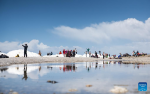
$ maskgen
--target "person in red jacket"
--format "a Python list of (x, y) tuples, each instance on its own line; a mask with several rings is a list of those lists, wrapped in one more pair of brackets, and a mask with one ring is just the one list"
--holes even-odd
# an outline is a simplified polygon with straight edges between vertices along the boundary
[(62, 54), (61, 50), (59, 53), (60, 54)]
[(63, 53), (64, 57), (66, 57), (65, 54), (65, 50), (64, 48)]

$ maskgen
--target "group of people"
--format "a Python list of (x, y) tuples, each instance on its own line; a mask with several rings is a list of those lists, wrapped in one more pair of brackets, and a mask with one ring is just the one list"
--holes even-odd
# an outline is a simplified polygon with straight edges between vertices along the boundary
[(51, 53), (47, 53), (47, 55), (53, 55), (53, 52), (49, 52)]
[(75, 56), (77, 53), (76, 47), (74, 50), (65, 50), (64, 48), (63, 53), (60, 51), (59, 54), (63, 54), (65, 58), (66, 57), (75, 57)]
[(139, 51), (136, 52), (134, 51), (132, 52), (133, 56), (137, 56), (135, 57), (139, 56)]
[[(90, 50), (89, 47), (85, 53), (87, 58), (87, 54), (89, 54), (89, 58), (90, 57), (98, 58), (98, 54), (95, 50), (95, 55), (91, 54), (91, 51), (88, 50)], [(100, 56), (103, 55), (103, 60), (105, 56), (105, 55), (104, 51), (102, 55), (100, 50), (99, 53)], [(110, 58), (110, 53), (109, 56)], [(108, 57), (108, 54), (107, 55)]]
[[(59, 54), (63, 54), (65, 58), (66, 57), (75, 57), (75, 56), (77, 53), (77, 49), (76, 48), (73, 50), (66, 50), (64, 49), (62, 53), (60, 50)], [(86, 52), (85, 53), (87, 58), (87, 54), (89, 54), (89, 57), (93, 57), (98, 58), (98, 55), (96, 51), (95, 52), (95, 57), (93, 54), (92, 55), (90, 50), (88, 47)], [(27, 51), (28, 45), (26, 44), (21, 46), (25, 47), (24, 48), (24, 57), (27, 57)], [(99, 53), (100, 56), (103, 55), (103, 60), (105, 56), (104, 53), (104, 51), (102, 55), (100, 50)], [(53, 55), (53, 52), (49, 52), (51, 53), (47, 53), (47, 55)], [(39, 55), (41, 55), (41, 51), (39, 51)], [(137, 53), (139, 53), (138, 50)], [(110, 53), (109, 56), (110, 58)], [(134, 53), (135, 53), (135, 52), (134, 51)], [(136, 55), (137, 57), (137, 54)]]
[(138, 52), (140, 51), (135, 52), (134, 50), (132, 53), (133, 56), (138, 57), (136, 56), (140, 57), (138, 56), (144, 56), (148, 54), (146, 53), (142, 53), (144, 52), (140, 53)]

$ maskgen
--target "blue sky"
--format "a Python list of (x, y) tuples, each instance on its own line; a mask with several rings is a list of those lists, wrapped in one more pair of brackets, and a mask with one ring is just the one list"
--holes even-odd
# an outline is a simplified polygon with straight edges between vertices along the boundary
[[(150, 0), (0, 0), (0, 30), (1, 34), (0, 41), (1, 46), (0, 49), (1, 51), (6, 53), (12, 50), (22, 49), (21, 48), (20, 44), (33, 42), (29, 49), (30, 51), (37, 52), (38, 50), (42, 50), (44, 55), (46, 52), (53, 51), (55, 54), (64, 48), (68, 49), (72, 49), (75, 47), (79, 48), (79, 53), (82, 54), (88, 47), (91, 48), (92, 52), (101, 50), (102, 51), (113, 54), (118, 54), (119, 51), (123, 53), (127, 52), (131, 53), (133, 50), (137, 50), (146, 52), (150, 52), (148, 51), (150, 39), (148, 38), (150, 34), (150, 28), (148, 28), (150, 21), (150, 15), (149, 8)], [(14, 47), (10, 47), (11, 44)], [(141, 44), (143, 46), (137, 46)]]

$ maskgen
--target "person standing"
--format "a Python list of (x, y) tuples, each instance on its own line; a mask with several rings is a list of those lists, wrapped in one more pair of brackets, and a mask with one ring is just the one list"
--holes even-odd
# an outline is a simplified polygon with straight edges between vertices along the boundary
[(65, 52), (66, 58), (67, 56), (67, 49)]
[(89, 55), (89, 50), (90, 50), (88, 47), (87, 52)]
[(85, 53), (87, 58), (87, 51)]
[(51, 55), (53, 55), (53, 52), (51, 52)]
[(137, 50), (137, 55), (139, 58), (139, 52)]
[(71, 58), (73, 55), (73, 51), (71, 49)]
[(26, 56), (27, 58), (27, 51), (28, 45), (26, 44), (21, 46), (25, 47), (24, 48), (24, 58)]
[(65, 50), (64, 48), (63, 52), (64, 58), (65, 56)]
[(38, 53), (41, 57), (41, 53), (42, 54), (40, 50), (39, 49), (39, 53)]
[(75, 50), (73, 50), (73, 57), (75, 57)]
[(97, 53), (95, 50), (95, 58), (98, 58)]
[(77, 49), (75, 47), (75, 54), (77, 54)]
[(101, 56), (101, 51), (99, 51), (99, 55)]
[(89, 52), (89, 57), (91, 57), (91, 52)]

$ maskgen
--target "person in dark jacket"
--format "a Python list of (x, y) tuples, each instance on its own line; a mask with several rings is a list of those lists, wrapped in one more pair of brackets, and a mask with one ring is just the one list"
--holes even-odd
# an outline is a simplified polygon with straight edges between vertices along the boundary
[(28, 45), (26, 43), (24, 47), (24, 45), (22, 45), (24, 48), (24, 58), (26, 56), (27, 58), (27, 51)]
[(51, 55), (53, 55), (53, 52), (51, 52)]
[(73, 50), (73, 57), (75, 57), (75, 50)]
[(98, 58), (97, 53), (95, 50), (95, 58)]

